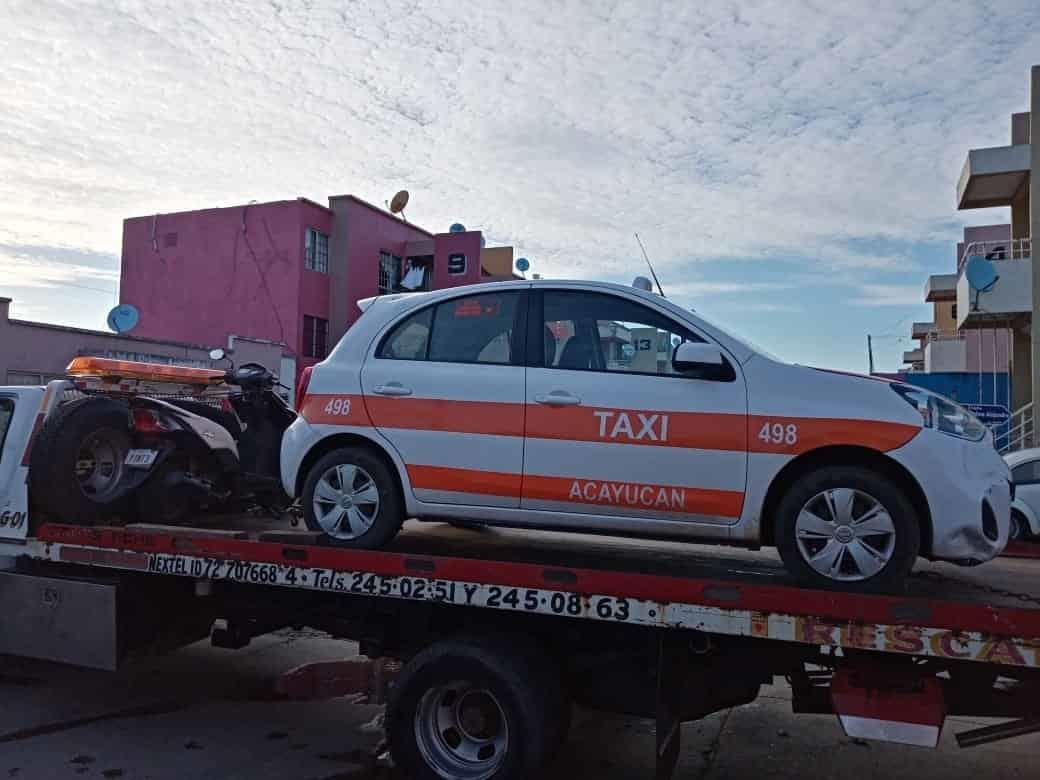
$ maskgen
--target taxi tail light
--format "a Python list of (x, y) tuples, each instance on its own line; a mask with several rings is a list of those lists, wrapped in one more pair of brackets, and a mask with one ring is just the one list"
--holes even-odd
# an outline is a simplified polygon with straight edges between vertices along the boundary
[(307, 393), (311, 377), (313, 366), (307, 366), (302, 371), (299, 378), (296, 390), (296, 411), (302, 410)]

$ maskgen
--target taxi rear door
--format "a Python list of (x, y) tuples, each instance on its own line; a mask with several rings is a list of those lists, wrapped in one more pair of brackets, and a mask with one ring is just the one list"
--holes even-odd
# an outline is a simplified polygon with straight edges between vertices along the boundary
[(470, 506), (516, 508), (520, 503), (523, 451), (524, 380), (523, 346), (526, 289), (514, 289), (453, 297), (416, 311), (396, 323), (379, 342), (374, 355), (366, 359), (361, 375), (365, 406), (372, 423), (395, 448), (406, 465), (409, 482), (416, 498), (424, 502)]

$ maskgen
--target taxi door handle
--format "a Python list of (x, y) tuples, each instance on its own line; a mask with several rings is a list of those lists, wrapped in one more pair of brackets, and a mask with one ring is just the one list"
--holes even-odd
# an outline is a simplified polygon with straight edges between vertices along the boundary
[(412, 395), (412, 389), (404, 386), (397, 382), (391, 382), (384, 385), (378, 385), (373, 388), (373, 392), (380, 395), (396, 397)]
[(573, 406), (581, 404), (581, 399), (566, 392), (554, 391), (548, 394), (535, 395), (534, 399), (537, 403), (552, 406)]

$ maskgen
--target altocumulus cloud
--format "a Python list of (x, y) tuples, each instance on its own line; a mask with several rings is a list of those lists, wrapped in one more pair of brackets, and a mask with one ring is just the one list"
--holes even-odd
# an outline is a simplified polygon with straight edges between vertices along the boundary
[[(679, 278), (695, 261), (724, 259), (766, 263), (799, 257), (825, 275), (840, 269), (852, 289), (908, 267), (886, 253), (870, 254), (869, 242), (933, 243), (954, 238), (953, 187), (966, 147), (1006, 143), (1008, 112), (1022, 108), (1027, 69), (1040, 47), (1036, 0), (984, 2), (672, 2), (577, 0), (568, 3), (383, 0), (376, 2), (111, 2), (96, 5), (56, 0), (13, 0), (0, 13), (0, 242), (117, 253), (120, 220), (127, 216), (302, 195), (317, 199), (346, 190), (379, 202), (401, 185), (413, 191), (411, 218), (437, 228), (459, 219), (498, 240), (517, 243), (547, 275), (629, 279), (639, 258), (630, 232), (643, 230), (661, 275)], [(863, 304), (909, 300), (908, 286), (891, 295), (863, 289)], [(20, 276), (26, 271), (7, 255), (2, 262)]]

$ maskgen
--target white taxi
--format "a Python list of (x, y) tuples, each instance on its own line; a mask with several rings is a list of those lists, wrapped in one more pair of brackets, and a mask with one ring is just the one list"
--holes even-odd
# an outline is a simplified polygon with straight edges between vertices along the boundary
[(365, 312), (324, 361), (314, 367), (300, 403), (301, 415), (284, 436), (281, 456), (283, 487), (301, 500), (308, 527), (339, 545), (376, 549), (393, 539), (405, 518), (475, 520), (486, 524), (777, 547), (789, 572), (805, 584), (857, 590), (887, 590), (900, 586), (918, 556), (973, 565), (995, 557), (1008, 542), (1011, 498), (1008, 467), (994, 449), (990, 433), (971, 413), (947, 399), (910, 385), (783, 363), (694, 314), (648, 292), (602, 282), (516, 281), (370, 299), (360, 303)]

